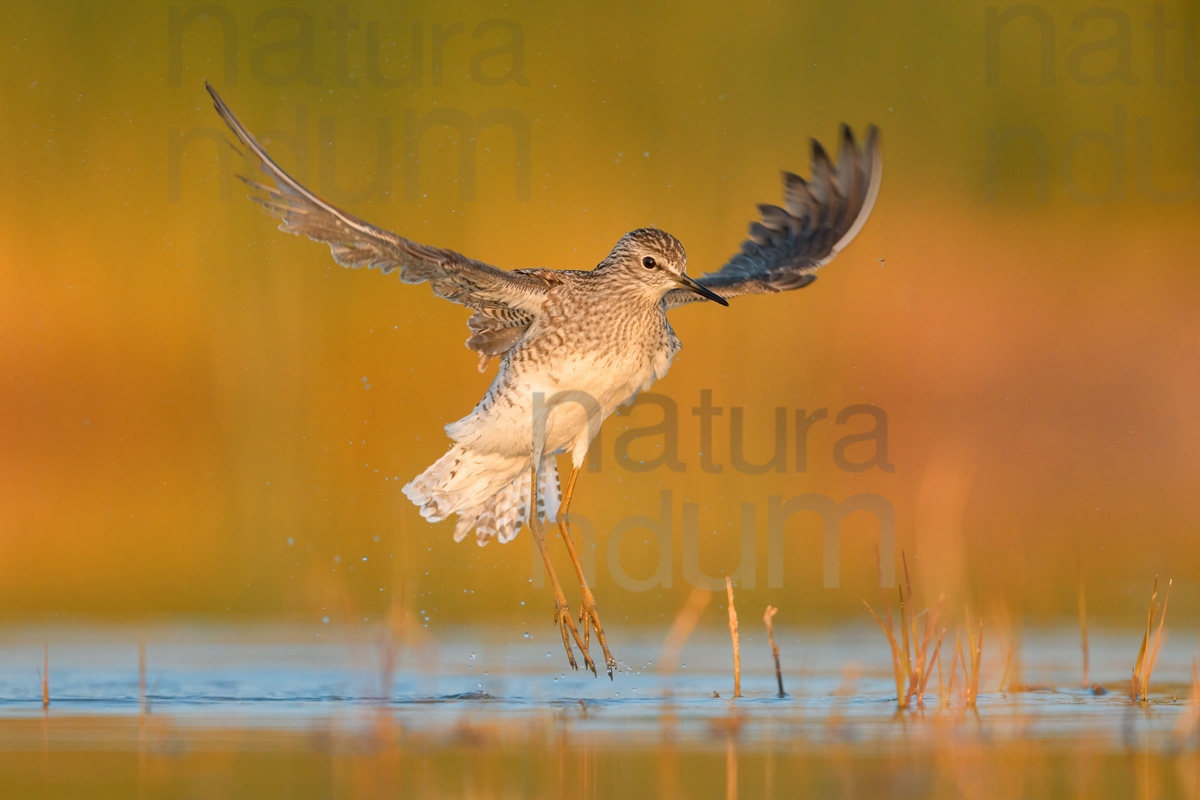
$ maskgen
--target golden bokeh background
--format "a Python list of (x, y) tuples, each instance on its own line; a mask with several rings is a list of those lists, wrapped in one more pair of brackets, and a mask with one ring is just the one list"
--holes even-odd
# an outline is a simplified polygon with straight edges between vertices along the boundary
[[(754, 582), (740, 580), (748, 607), (781, 606), (780, 621), (815, 623), (863, 614), (859, 597), (874, 596), (876, 521), (859, 512), (842, 527), (840, 587), (823, 588), (820, 519), (803, 513), (787, 522), (783, 588), (769, 588), (765, 516), (771, 497), (881, 495), (895, 510), (896, 549), (907, 553), (924, 589), (1035, 621), (1073, 615), (1081, 566), (1092, 613), (1126, 621), (1139, 613), (1155, 573), (1176, 578), (1171, 614), (1200, 612), (1200, 523), (1199, 318), (1200, 82), (1195, 8), (1188, 3), (1044, 4), (841, 4), (613, 5), (601, 11), (482, 4), (63, 4), (11, 5), (0, 37), (6, 177), (0, 188), (0, 617), (6, 620), (378, 617), (399, 605), (432, 627), (490, 621), (549, 626), (552, 605), (526, 532), (507, 546), (451, 542), (452, 522), (429, 527), (398, 490), (448, 446), (440, 427), (468, 412), (489, 382), (464, 346), (466, 312), (398, 279), (335, 266), (326, 247), (280, 233), (227, 177), (242, 166), (225, 147), (203, 83), (207, 78), (276, 155), (320, 193), (384, 227), (506, 267), (590, 268), (627, 229), (656, 224), (684, 241), (692, 273), (716, 270), (739, 244), (757, 203), (781, 202), (780, 168), (808, 174), (808, 136), (834, 144), (839, 122), (882, 127), (886, 171), (879, 201), (861, 236), (803, 292), (679, 310), (672, 318), (685, 349), (657, 391), (677, 402), (679, 471), (622, 468), (616, 443), (621, 430), (657, 424), (663, 412), (652, 403), (605, 424), (597, 473), (583, 476), (575, 508), (583, 531), (595, 529), (598, 598), (608, 626), (669, 622), (685, 597), (683, 503), (697, 503), (699, 566), (712, 577), (738, 569), (743, 502), (758, 509)], [(800, 449), (791, 413), (866, 404), (884, 411), (890, 471), (839, 469), (836, 442), (874, 426), (870, 416), (816, 423)], [(775, 408), (788, 408), (786, 472), (746, 475), (730, 467), (730, 419), (743, 406), (748, 457), (770, 458)], [(670, 491), (670, 539), (630, 531), (615, 550), (624, 577), (670, 576), (641, 592), (613, 574), (610, 531), (632, 516), (657, 518)], [(713, 424), (715, 475), (701, 469), (698, 405), (705, 390), (725, 412)], [(458, 138), (453, 128), (418, 126), (432, 112), (502, 121)], [(634, 460), (657, 458), (664, 439), (641, 437)], [(847, 448), (851, 460), (869, 460), (874, 443)], [(462, 146), (473, 147), (475, 168), (459, 172)]]

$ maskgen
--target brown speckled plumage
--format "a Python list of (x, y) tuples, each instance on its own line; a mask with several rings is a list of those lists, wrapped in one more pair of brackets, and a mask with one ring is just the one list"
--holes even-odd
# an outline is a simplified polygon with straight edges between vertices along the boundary
[(801, 288), (855, 236), (869, 214), (878, 190), (881, 171), (877, 130), (871, 126), (861, 148), (844, 125), (838, 164), (834, 166), (818, 143), (813, 142), (811, 180), (784, 173), (785, 206), (759, 205), (762, 221), (750, 224), (750, 237), (723, 268), (696, 281), (686, 276), (686, 254), (678, 239), (659, 229), (641, 229), (625, 234), (597, 267), (587, 271), (532, 269), (505, 271), (450, 251), (423, 245), (365, 222), (321, 200), (281, 170), (209, 86), (217, 110), (272, 184), (243, 179), (263, 195), (254, 198), (282, 221), (281, 229), (327, 243), (336, 261), (346, 266), (397, 270), (404, 283), (428, 282), (438, 295), (472, 309), (467, 346), (479, 354), (481, 370), (494, 357), (501, 361), (493, 383), (471, 413), (445, 428), (455, 446), (403, 489), (430, 522), (458, 513), (457, 540), (474, 528), (480, 545), (495, 537), (506, 542), (516, 534), (528, 509), (532, 464), (539, 464), (539, 501), (551, 515), (559, 502), (553, 454), (566, 451), (578, 467), (603, 418), (666, 374), (680, 344), (667, 318), (667, 310), (696, 300), (729, 298)]

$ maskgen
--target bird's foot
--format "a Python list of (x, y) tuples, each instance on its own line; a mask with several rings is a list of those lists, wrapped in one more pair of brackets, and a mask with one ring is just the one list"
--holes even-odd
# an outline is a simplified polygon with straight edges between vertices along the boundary
[[(596, 675), (596, 668), (593, 661), (588, 652), (587, 646), (581, 640), (580, 635), (567, 605), (565, 601), (556, 603), (554, 622), (559, 628), (563, 643), (572, 669), (579, 669), (571, 647), (571, 638), (573, 638), (585, 661), (585, 668), (590, 669)], [(570, 639), (568, 635), (568, 629), (570, 633)]]
[(590, 630), (594, 628), (604, 654), (608, 675), (612, 681), (617, 665), (615, 659), (611, 654), (607, 645), (603, 628), (598, 615), (598, 610), (594, 598), (589, 591), (585, 591), (579, 618), (584, 631), (584, 643), (588, 642)]

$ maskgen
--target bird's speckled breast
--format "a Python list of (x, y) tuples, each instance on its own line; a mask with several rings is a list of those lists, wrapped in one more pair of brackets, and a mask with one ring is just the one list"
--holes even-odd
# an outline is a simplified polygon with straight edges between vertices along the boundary
[(531, 331), (528, 351), (533, 360), (547, 365), (546, 375), (558, 388), (585, 391), (599, 399), (607, 411), (624, 402), (634, 393), (647, 389), (655, 380), (664, 377), (681, 345), (669, 323), (661, 303), (627, 302), (575, 285), (553, 293), (547, 300), (546, 313), (538, 331)]
[(532, 441), (535, 410), (544, 403), (555, 408), (546, 427), (546, 452), (569, 449), (581, 456), (602, 420), (666, 374), (681, 344), (666, 318), (662, 303), (639, 301), (577, 278), (550, 292), (542, 312), (519, 343), (508, 353), (487, 393), (470, 415), (446, 428), (453, 439), (484, 449), (517, 452)]

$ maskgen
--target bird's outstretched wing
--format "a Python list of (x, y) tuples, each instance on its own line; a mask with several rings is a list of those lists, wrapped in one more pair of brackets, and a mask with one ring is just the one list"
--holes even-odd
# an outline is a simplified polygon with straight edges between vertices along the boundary
[(387, 274), (398, 268), (401, 280), (408, 284), (428, 281), (437, 295), (475, 310), (472, 319), (491, 320), (496, 328), (514, 327), (505, 323), (523, 320), (526, 327), (540, 308), (546, 292), (561, 282), (553, 270), (538, 269), (505, 271), (451, 251), (420, 244), (373, 225), (327, 203), (283, 171), (226, 105), (211, 85), (205, 84), (219, 114), (274, 187), (240, 176), (242, 180), (267, 196), (250, 196), (272, 215), (282, 219), (280, 229), (288, 233), (301, 234), (329, 245), (334, 259), (342, 266), (376, 268)]
[[(841, 127), (841, 144), (836, 168), (830, 161), (823, 146), (814, 139), (812, 143), (812, 175), (809, 182), (792, 173), (784, 172), (785, 207), (758, 205), (763, 221), (750, 223), (749, 238), (743, 242), (740, 250), (717, 272), (706, 274), (697, 281), (727, 299), (748, 294), (772, 293), (801, 288), (813, 282), (816, 269), (832, 260), (857, 234), (867, 219), (877, 196), (882, 172), (878, 128), (870, 126), (860, 149), (847, 125)], [(668, 293), (664, 301), (669, 308), (705, 299), (690, 291), (679, 289)]]

